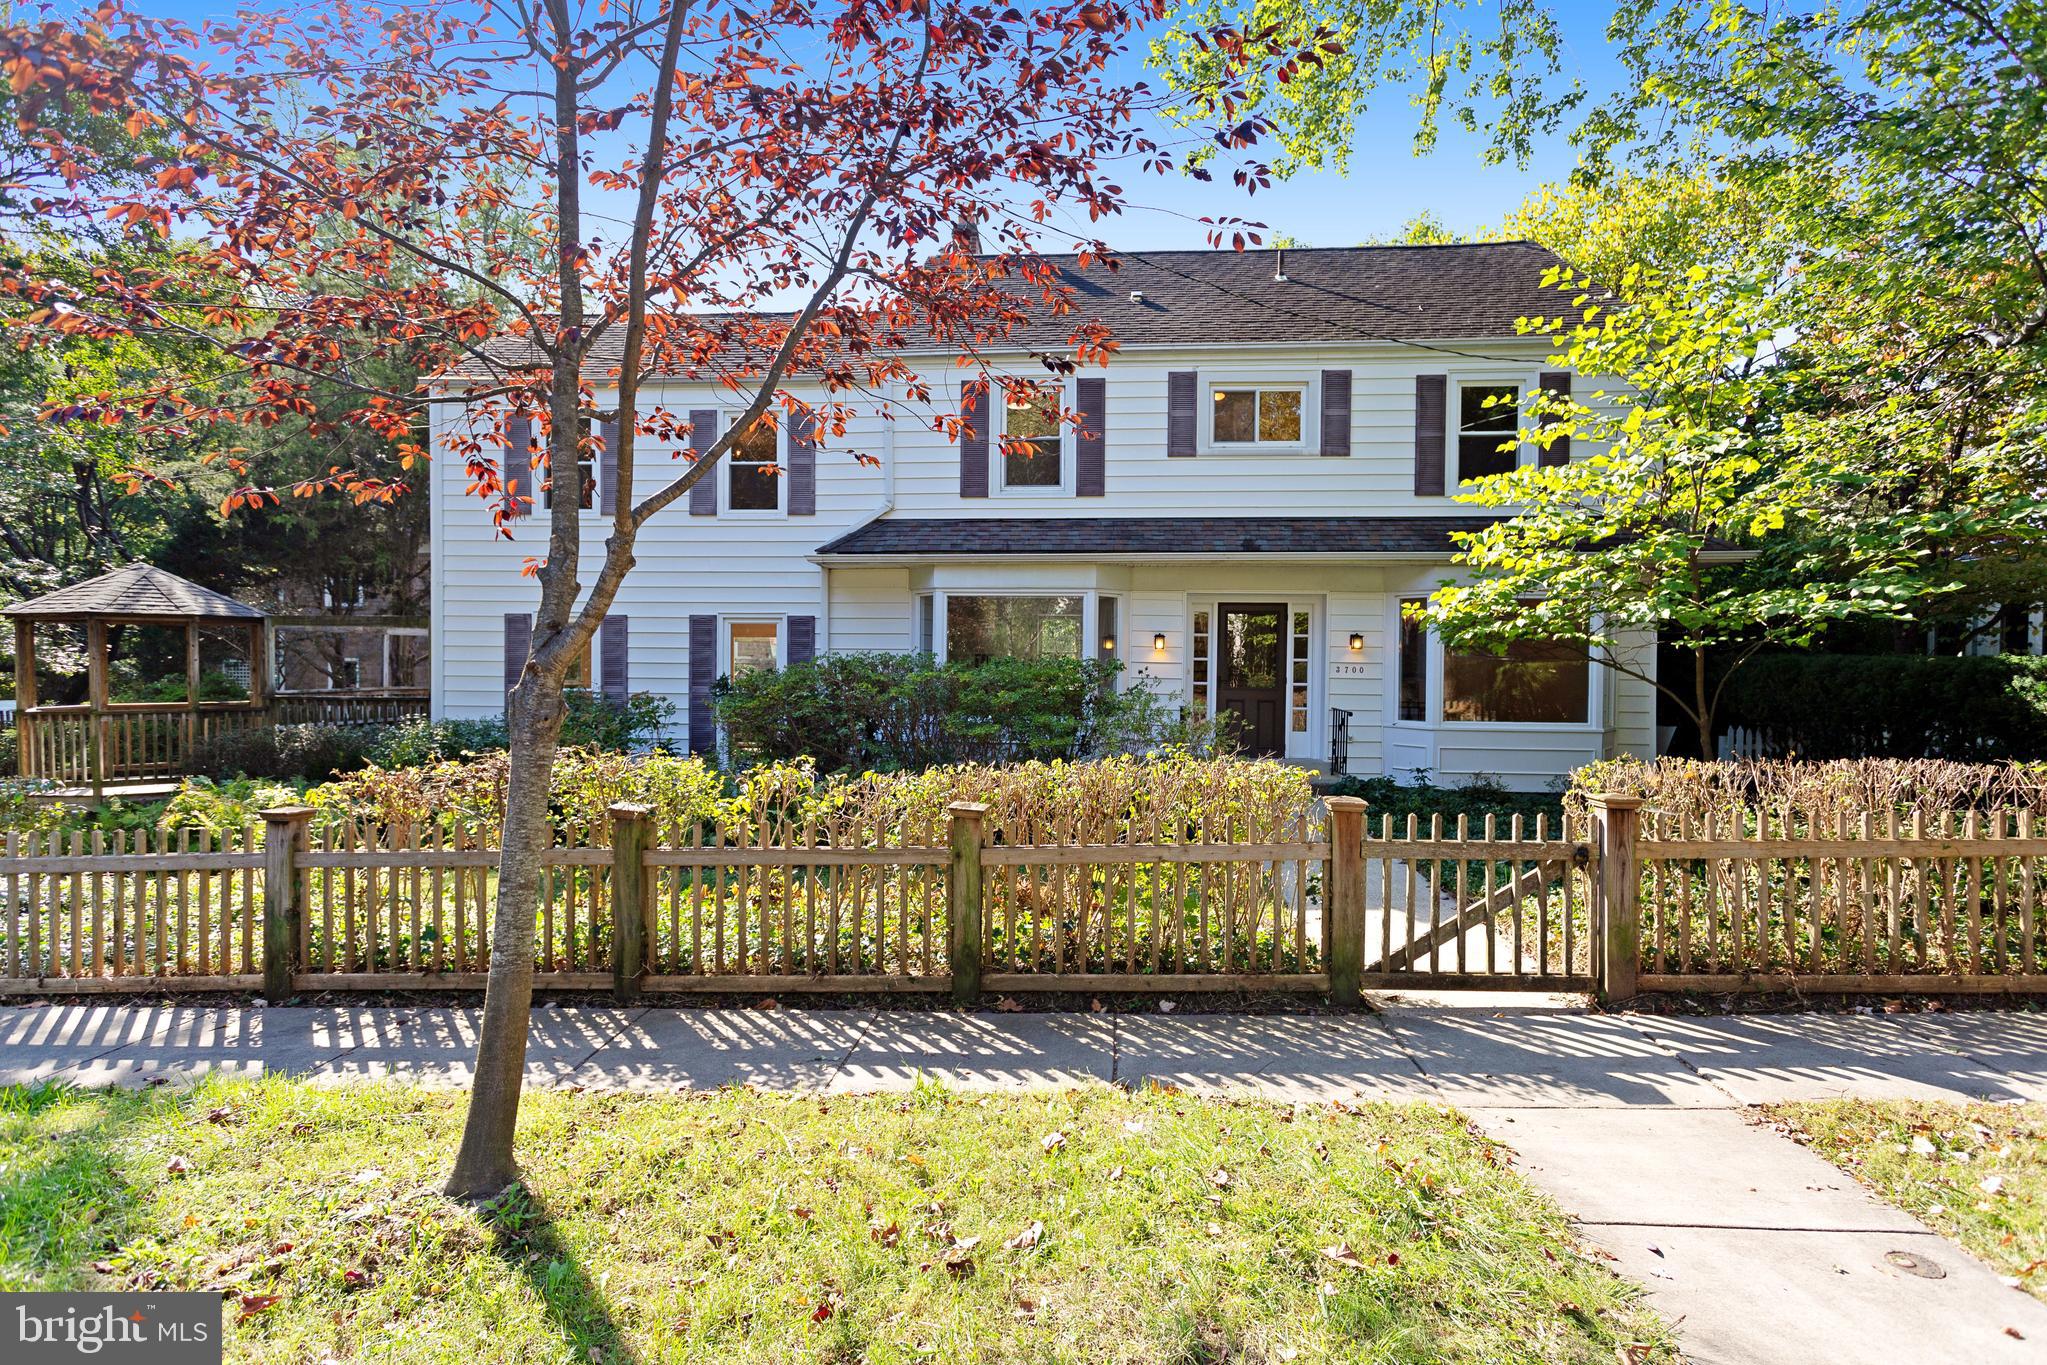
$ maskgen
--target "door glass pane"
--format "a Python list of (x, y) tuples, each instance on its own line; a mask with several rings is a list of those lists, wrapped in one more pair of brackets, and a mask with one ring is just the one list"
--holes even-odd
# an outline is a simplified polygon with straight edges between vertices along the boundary
[(1284, 618), (1280, 612), (1232, 612), (1223, 615), (1222, 684), (1225, 688), (1276, 689), (1282, 685), (1282, 671)]
[(1098, 658), (1109, 660), (1116, 658), (1118, 643), (1118, 599), (1107, 596), (1098, 598)]
[(947, 597), (947, 658), (954, 662), (977, 662), (996, 657), (1081, 659), (1082, 599), (1078, 596), (1030, 597), (954, 596)]
[(1292, 642), (1291, 705), (1290, 729), (1297, 734), (1307, 731), (1310, 650), (1309, 617), (1307, 612), (1294, 612), (1293, 617)]
[(735, 679), (756, 671), (775, 669), (776, 663), (777, 625), (773, 623), (732, 623), (729, 628), (730, 636), (728, 675)]
[(1190, 658), (1191, 680), (1190, 705), (1197, 716), (1207, 716), (1209, 707), (1210, 659), (1210, 613), (1205, 610), (1194, 612)]
[(1444, 669), (1444, 720), (1460, 722), (1584, 723), (1588, 717), (1589, 665), (1582, 648), (1525, 640), (1510, 645), (1504, 656), (1482, 653), (1466, 654), (1446, 651)]

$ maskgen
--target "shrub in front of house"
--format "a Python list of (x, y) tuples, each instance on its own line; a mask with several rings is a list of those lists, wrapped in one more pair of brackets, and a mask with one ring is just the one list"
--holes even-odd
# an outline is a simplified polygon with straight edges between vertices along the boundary
[(1756, 657), (1730, 676), (1721, 709), (1724, 724), (1764, 731), (1778, 751), (1813, 759), (1880, 757), (1982, 761), (2047, 759), (2047, 658), (2014, 655), (1958, 656), (1777, 654)]
[(1173, 719), (1144, 682), (1117, 690), (1118, 663), (1094, 660), (997, 658), (977, 663), (937, 663), (927, 654), (845, 653), (719, 682), (713, 696), (734, 760), (740, 766), (810, 757), (823, 772), (904, 771), (951, 764), (1073, 760), (1157, 743)]
[(1892, 811), (1907, 820), (1915, 811), (1929, 818), (1953, 812), (2033, 809), (2047, 813), (2047, 763), (1968, 763), (1949, 760), (1879, 758), (1819, 761), (1780, 759), (1710, 762), (1673, 758), (1650, 760), (1623, 758), (1593, 763), (1574, 772), (1565, 800), (1568, 810), (1584, 811), (1588, 796), (1601, 792), (1645, 798), (1649, 811), (1694, 820), (1743, 807), (1763, 807), (1779, 824), (1788, 812), (1802, 825), (1816, 818), (1828, 830), (1840, 819), (1853, 834), (1865, 812), (1881, 827)]
[(184, 765), (194, 775), (217, 780), (244, 778), (290, 781), (321, 782), (370, 764), (386, 727), (371, 725), (340, 725), (307, 723), (260, 727), (223, 734), (193, 748)]

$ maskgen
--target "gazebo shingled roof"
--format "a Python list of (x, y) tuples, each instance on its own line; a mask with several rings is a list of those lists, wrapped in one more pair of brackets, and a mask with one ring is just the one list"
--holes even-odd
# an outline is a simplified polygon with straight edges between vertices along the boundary
[(261, 620), (264, 614), (255, 608), (156, 567), (137, 562), (88, 580), (4, 608), (5, 614), (16, 617), (85, 619), (93, 617), (112, 618), (220, 619)]

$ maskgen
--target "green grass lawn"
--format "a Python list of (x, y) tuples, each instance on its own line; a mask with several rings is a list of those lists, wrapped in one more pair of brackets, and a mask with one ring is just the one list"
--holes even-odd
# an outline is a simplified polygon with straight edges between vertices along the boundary
[(1668, 1333), (1601, 1264), (1580, 1254), (1563, 1218), (1506, 1166), (1507, 1155), (1450, 1112), (1429, 1106), (1291, 1108), (1094, 1088), (1050, 1095), (971, 1096), (929, 1087), (910, 1096), (818, 1100), (737, 1091), (659, 1098), (551, 1091), (528, 1095), (521, 1128), (527, 1187), (480, 1213), (436, 1193), (459, 1129), (462, 1095), (390, 1086), (317, 1089), (276, 1079), (120, 1094), (47, 1087), (0, 1089), (0, 1288), (219, 1288), (227, 1297), (230, 1360), (552, 1361), (911, 1362), (1598, 1361), (1672, 1359)]
[(2047, 1105), (1956, 1104), (1935, 1102), (1842, 1100), (1777, 1106), (1770, 1111), (1814, 1149), (1855, 1176), (1890, 1203), (1921, 1218), (2042, 1299), (2047, 1301)]

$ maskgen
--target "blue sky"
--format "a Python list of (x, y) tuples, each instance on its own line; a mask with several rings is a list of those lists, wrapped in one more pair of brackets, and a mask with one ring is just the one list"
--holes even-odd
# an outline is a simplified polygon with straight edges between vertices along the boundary
[[(1198, 248), (1206, 245), (1201, 215), (1230, 214), (1260, 222), (1312, 245), (1338, 246), (1397, 232), (1406, 222), (1427, 211), (1453, 229), (1470, 229), (1497, 222), (1540, 185), (1566, 176), (1574, 158), (1560, 137), (1539, 144), (1531, 164), (1488, 166), (1482, 161), (1483, 140), (1446, 125), (1431, 156), (1415, 157), (1412, 148), (1415, 114), (1404, 91), (1379, 91), (1354, 140), (1347, 173), (1307, 172), (1250, 196), (1223, 179), (1204, 184), (1182, 176), (1130, 175), (1122, 180), (1134, 206), (1121, 223), (1094, 228), (1122, 249)], [(1617, 73), (1602, 36), (1609, 12), (1588, 0), (1553, 0), (1552, 8), (1561, 16), (1570, 46), (1566, 70), (1596, 91), (1608, 88)], [(140, 10), (188, 20), (230, 17), (240, 6), (212, 0), (132, 0)], [(1491, 22), (1490, 10), (1480, 10), (1476, 22)]]

